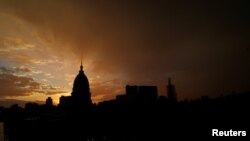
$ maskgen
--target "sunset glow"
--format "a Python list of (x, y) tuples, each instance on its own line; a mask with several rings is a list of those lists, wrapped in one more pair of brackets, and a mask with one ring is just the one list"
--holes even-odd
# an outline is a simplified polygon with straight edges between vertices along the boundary
[[(249, 51), (247, 46), (249, 33), (245, 28), (245, 19), (237, 16), (233, 17), (222, 12), (227, 10), (227, 7), (215, 7), (213, 11), (206, 11), (206, 3), (188, 4), (179, 5), (173, 2), (169, 6), (160, 2), (139, 4), (135, 2), (101, 2), (97, 4), (87, 1), (69, 1), (65, 0), (57, 1), (36, 1), (0, 0), (0, 97), (1, 101), (12, 100), (44, 102), (49, 95), (57, 104), (61, 95), (71, 95), (74, 78), (78, 73), (82, 55), (84, 71), (89, 80), (93, 103), (115, 98), (117, 94), (124, 94), (124, 85), (158, 85), (159, 95), (166, 95), (167, 78), (172, 77), (177, 89), (179, 99), (191, 99), (206, 95), (215, 96), (230, 93), (235, 90), (240, 91), (248, 90), (250, 82), (249, 71)], [(219, 11), (221, 15), (213, 15)], [(173, 17), (172, 13), (176, 13)]]

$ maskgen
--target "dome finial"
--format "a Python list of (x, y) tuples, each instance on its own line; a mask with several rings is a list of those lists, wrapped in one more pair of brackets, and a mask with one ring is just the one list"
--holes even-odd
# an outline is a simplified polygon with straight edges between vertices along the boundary
[(81, 64), (80, 69), (83, 70), (82, 61), (82, 54), (81, 56)]

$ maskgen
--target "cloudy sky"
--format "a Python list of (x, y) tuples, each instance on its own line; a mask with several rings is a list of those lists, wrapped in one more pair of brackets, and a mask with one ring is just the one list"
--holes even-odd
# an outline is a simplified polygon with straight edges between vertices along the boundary
[(250, 6), (246, 1), (218, 0), (196, 0), (192, 1), (180, 0), (163, 1), (149, 0), (76, 0), (0, 0), (0, 101), (43, 101), (50, 95), (57, 104), (60, 95), (70, 95), (72, 88), (72, 83), (79, 70), (81, 55), (85, 73), (89, 79), (91, 87), (92, 101), (97, 102), (114, 98), (118, 94), (123, 94), (125, 85), (158, 85), (160, 95), (166, 95), (165, 87), (167, 83), (167, 78), (171, 77), (176, 87), (179, 99), (190, 99), (197, 98), (203, 95), (216, 96), (234, 91), (239, 92), (250, 90), (250, 43), (249, 39), (250, 35)]

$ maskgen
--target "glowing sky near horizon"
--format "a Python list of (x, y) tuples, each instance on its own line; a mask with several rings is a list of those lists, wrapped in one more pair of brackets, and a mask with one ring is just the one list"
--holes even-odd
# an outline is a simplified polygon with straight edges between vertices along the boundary
[[(78, 54), (71, 52), (66, 53), (57, 46), (58, 50), (53, 50), (53, 47), (58, 45), (53, 43), (53, 39), (42, 39), (32, 25), (14, 16), (4, 14), (0, 14), (0, 21), (3, 21), (1, 25), (2, 32), (1, 43), (2, 48), (0, 49), (1, 57), (1, 68), (2, 79), (4, 79), (4, 75), (8, 74), (18, 77), (22, 82), (22, 78), (31, 78), (39, 84), (38, 88), (32, 89), (28, 88), (22, 91), (22, 87), (16, 88), (20, 90), (13, 91), (13, 94), (9, 94), (11, 87), (0, 87), (5, 98), (15, 99), (27, 101), (43, 101), (49, 96), (51, 96), (57, 104), (61, 95), (70, 95), (74, 79), (78, 73), (81, 59), (81, 52)], [(105, 97), (113, 98), (116, 96), (109, 96), (115, 93), (120, 95), (123, 86), (114, 78), (115, 75), (109, 76), (111, 75), (101, 76), (91, 72), (92, 68), (92, 64), (91, 57), (88, 57), (88, 53), (83, 53), (83, 62), (84, 70), (89, 79), (91, 86), (93, 95), (91, 96), (94, 103), (101, 101)], [(16, 82), (20, 81), (12, 78), (5, 78)], [(96, 96), (95, 93), (102, 93)], [(112, 90), (109, 89), (112, 85)], [(29, 86), (28, 82), (26, 86)]]
[(162, 1), (84, 1), (77, 0), (45, 1), (27, 0), (21, 1), (15, 0), (0, 0), (0, 100), (13, 99), (28, 101), (43, 101), (50, 95), (57, 104), (60, 95), (70, 95), (73, 81), (79, 70), (81, 55), (83, 59), (84, 72), (89, 77), (93, 102), (98, 102), (115, 98), (116, 94), (123, 94), (125, 85), (158, 85), (160, 95), (166, 95), (165, 87), (167, 83), (167, 78), (171, 77), (176, 86), (179, 99), (190, 99), (197, 98), (203, 95), (216, 96), (234, 91), (243, 92), (249, 90), (250, 78), (249, 73), (250, 69), (249, 28), (249, 6), (243, 1), (235, 2), (224, 0), (219, 2), (215, 1)]

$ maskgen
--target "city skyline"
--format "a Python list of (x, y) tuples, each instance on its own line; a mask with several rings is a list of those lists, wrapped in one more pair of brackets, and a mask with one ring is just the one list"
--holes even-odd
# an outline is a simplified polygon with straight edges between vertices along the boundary
[(29, 0), (20, 2), (13, 0), (0, 0), (0, 101), (13, 100), (41, 102), (49, 96), (57, 103), (60, 95), (70, 95), (75, 77), (79, 69), (80, 61), (82, 55), (84, 71), (89, 79), (92, 99), (95, 103), (107, 100), (113, 99), (118, 95), (125, 93), (124, 86), (129, 85), (151, 85), (158, 86), (160, 95), (166, 95), (166, 87), (168, 83), (168, 77), (172, 78), (180, 100), (189, 99), (195, 99), (205, 95), (216, 98), (222, 94), (230, 94), (234, 91), (239, 92), (249, 91), (250, 76), (249, 40), (249, 6), (243, 1), (236, 2), (223, 0), (219, 2), (215, 1), (190, 2), (182, 1), (175, 2), (169, 1), (114, 1), (69, 1), (65, 0), (59, 1), (35, 1)]

